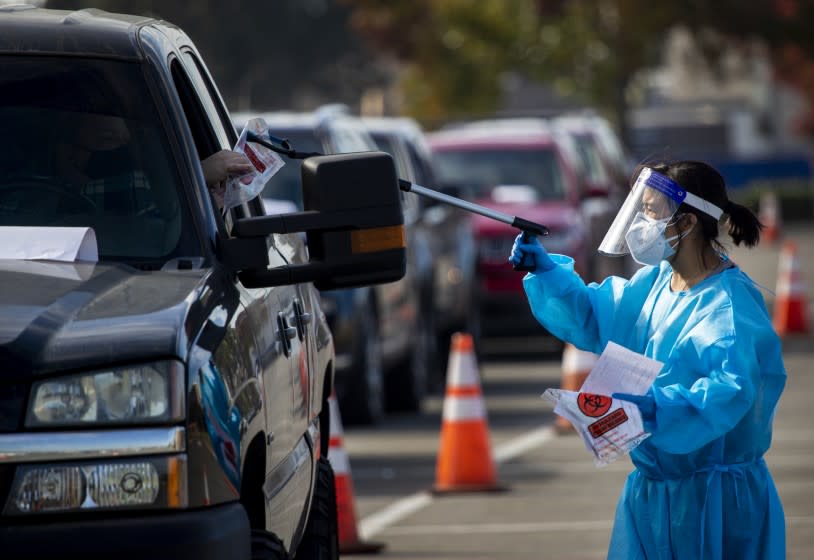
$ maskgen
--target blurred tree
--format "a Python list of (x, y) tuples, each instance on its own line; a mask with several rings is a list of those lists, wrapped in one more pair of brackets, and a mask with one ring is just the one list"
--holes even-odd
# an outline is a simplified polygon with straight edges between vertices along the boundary
[(501, 91), (501, 77), (511, 70), (522, 71), (527, 57), (526, 46), (536, 33), (536, 9), (533, 0), (413, 0), (409, 2), (394, 2), (386, 0), (339, 0), (353, 8), (352, 24), (379, 49), (394, 56), (405, 67), (400, 83), (404, 102), (404, 111), (429, 124), (451, 119), (487, 114), (494, 110)]
[(227, 2), (208, 0), (173, 2), (154, 0), (47, 0), (46, 7), (58, 9), (75, 9), (92, 7), (114, 12), (154, 16), (174, 23), (187, 32), (200, 50), (230, 110), (311, 109), (320, 103), (343, 102), (355, 108), (363, 91), (386, 81), (384, 70), (348, 26), (349, 9), (331, 0), (234, 0)]
[[(490, 114), (497, 106), (502, 78), (509, 70), (553, 85), (559, 93), (579, 97), (610, 115), (623, 127), (628, 101), (625, 93), (638, 70), (659, 64), (666, 32), (674, 25), (682, 25), (693, 32), (714, 73), (723, 52), (752, 38), (763, 40), (775, 52), (790, 58), (789, 43), (806, 52), (814, 52), (814, 34), (810, 32), (814, 0), (757, 0), (751, 3), (740, 0), (674, 0), (659, 2), (648, 0), (417, 0), (395, 3), (390, 0), (339, 0), (353, 8), (352, 24), (378, 48), (395, 56), (407, 65), (403, 85), (407, 111), (425, 121)], [(812, 94), (814, 98), (814, 75), (812, 71)]]

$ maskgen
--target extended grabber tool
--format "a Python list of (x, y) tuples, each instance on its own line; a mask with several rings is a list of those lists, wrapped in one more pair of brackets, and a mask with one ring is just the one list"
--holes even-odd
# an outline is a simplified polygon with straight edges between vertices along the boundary
[[(545, 226), (516, 216), (512, 216), (466, 201), (438, 192), (403, 179), (399, 179), (399, 186), (402, 191), (414, 193), (474, 213), (505, 223), (522, 231), (524, 242), (528, 242), (536, 235), (545, 236), (549, 234), (549, 229)], [(533, 255), (525, 254), (520, 263), (512, 267), (518, 271), (532, 271), (536, 269), (536, 265)]]
[[(545, 226), (516, 216), (512, 216), (427, 188), (399, 178), (398, 181), (400, 190), (413, 193), (422, 196), (474, 213), (505, 223), (522, 231), (524, 243), (530, 241), (533, 235), (545, 236), (549, 234), (549, 229)], [(313, 156), (323, 155), (316, 152), (297, 152), (286, 139), (278, 138), (268, 133), (268, 140), (250, 132), (247, 136), (248, 141), (255, 142), (292, 159), (303, 159)], [(525, 254), (518, 265), (512, 267), (518, 271), (532, 271), (536, 269), (536, 265), (533, 255)]]

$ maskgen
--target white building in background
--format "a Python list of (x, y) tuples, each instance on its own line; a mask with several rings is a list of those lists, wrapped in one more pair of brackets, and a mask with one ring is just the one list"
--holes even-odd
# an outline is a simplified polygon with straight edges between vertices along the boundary
[(765, 48), (757, 41), (745, 43), (737, 48), (722, 42), (720, 65), (713, 70), (704, 57), (690, 32), (680, 27), (669, 32), (664, 51), (664, 62), (661, 67), (643, 72), (635, 79), (629, 119), (632, 149), (640, 157), (647, 157), (657, 153), (682, 156), (686, 155), (711, 154), (741, 158), (757, 158), (779, 153), (808, 152), (814, 145), (794, 132), (793, 122), (807, 106), (803, 97), (793, 89), (773, 80), (771, 67)]

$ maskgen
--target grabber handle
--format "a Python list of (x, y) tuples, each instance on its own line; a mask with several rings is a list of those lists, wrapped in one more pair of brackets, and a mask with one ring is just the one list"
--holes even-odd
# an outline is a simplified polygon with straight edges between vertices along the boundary
[[(524, 253), (521, 260), (518, 264), (513, 266), (514, 271), (532, 271), (536, 270), (536, 262), (532, 254)], [(533, 236), (526, 231), (523, 231), (522, 235), (522, 239), (525, 244), (533, 239)]]

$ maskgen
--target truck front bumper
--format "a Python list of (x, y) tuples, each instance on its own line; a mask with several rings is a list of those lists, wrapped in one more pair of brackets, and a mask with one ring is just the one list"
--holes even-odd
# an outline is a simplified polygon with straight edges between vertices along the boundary
[(250, 528), (248, 518), (242, 504), (232, 503), (200, 510), (143, 515), (135, 517), (92, 518), (51, 523), (31, 517), (32, 524), (0, 526), (0, 556), (5, 560), (24, 560), (70, 558), (117, 560), (210, 559), (248, 560), (250, 556)]

